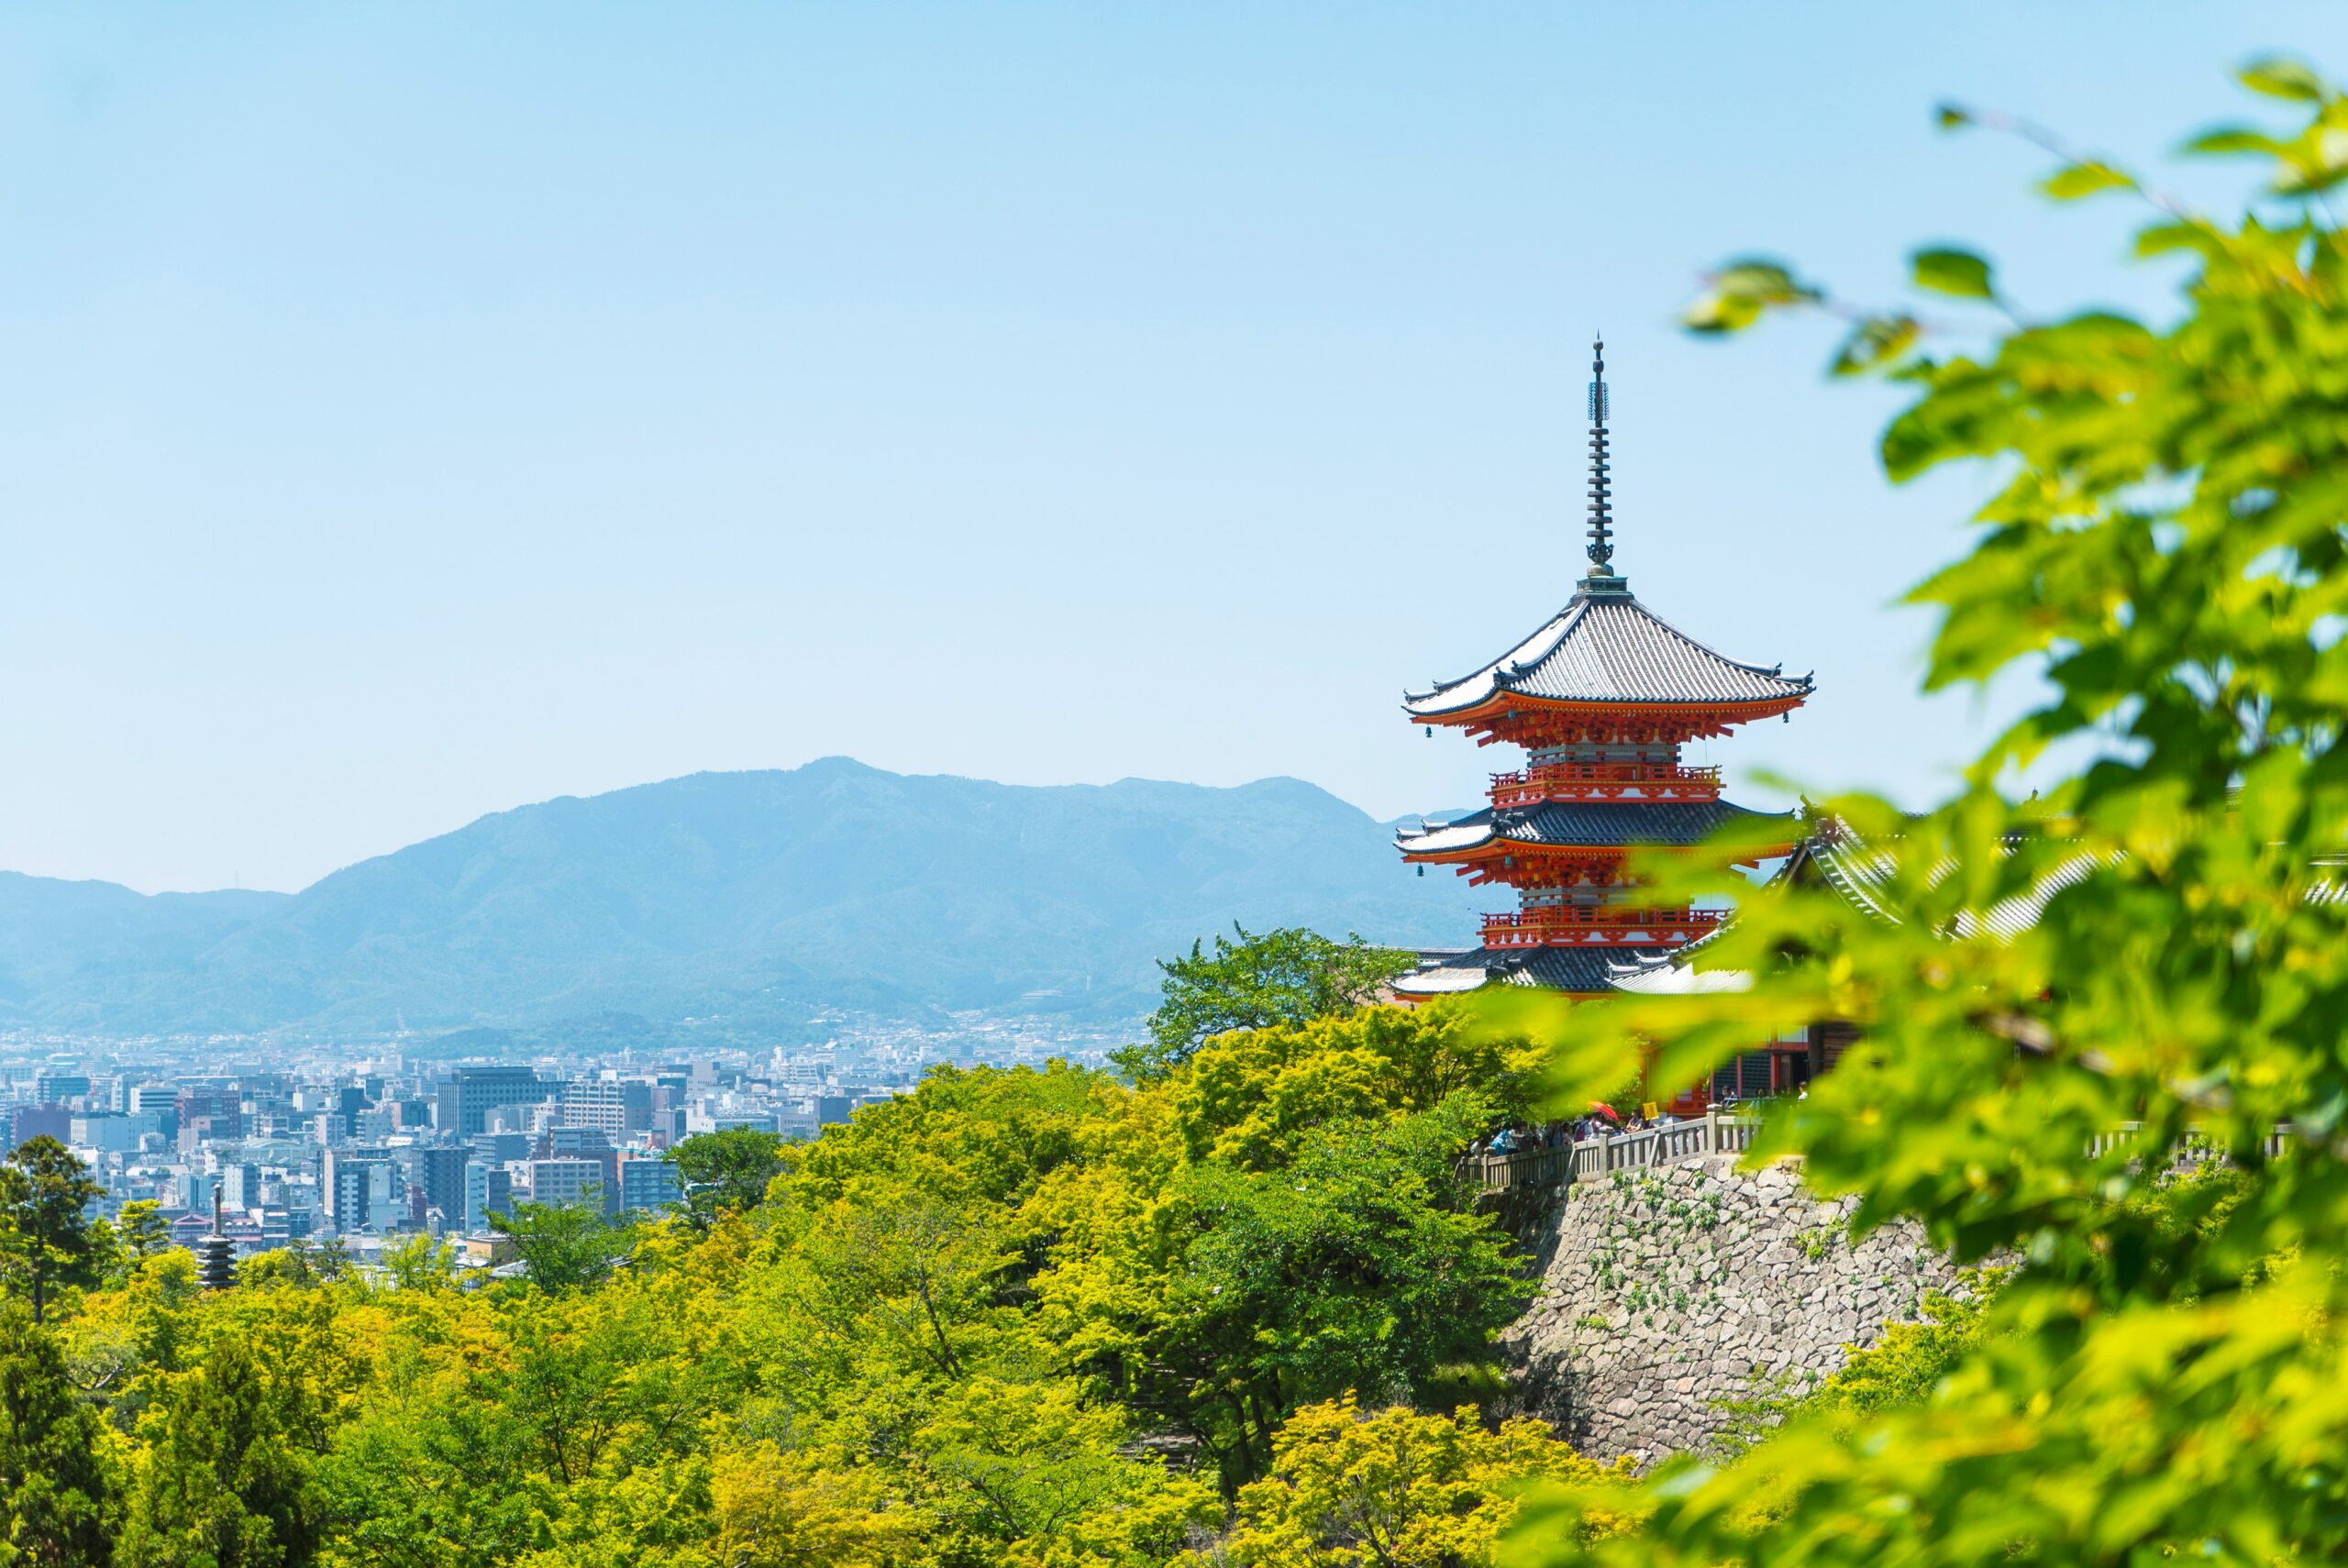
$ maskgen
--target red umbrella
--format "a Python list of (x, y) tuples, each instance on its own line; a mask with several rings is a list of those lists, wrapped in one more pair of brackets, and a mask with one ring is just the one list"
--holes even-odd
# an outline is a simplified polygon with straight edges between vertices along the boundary
[(1611, 1104), (1592, 1100), (1589, 1104), (1589, 1110), (1619, 1123), (1622, 1119), (1620, 1114)]

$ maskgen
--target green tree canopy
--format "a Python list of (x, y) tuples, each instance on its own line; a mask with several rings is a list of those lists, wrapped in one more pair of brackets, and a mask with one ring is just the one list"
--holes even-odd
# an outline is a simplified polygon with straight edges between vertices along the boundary
[(0, 1285), (29, 1300), (34, 1322), (43, 1322), (51, 1297), (59, 1287), (84, 1286), (97, 1283), (104, 1260), (97, 1232), (86, 1210), (105, 1190), (89, 1178), (85, 1165), (56, 1139), (44, 1135), (27, 1140), (0, 1163)]
[(768, 1185), (781, 1169), (784, 1140), (776, 1133), (751, 1128), (736, 1128), (689, 1136), (672, 1147), (666, 1155), (676, 1167), (684, 1192), (686, 1215), (696, 1228), (704, 1230), (723, 1214), (751, 1209), (763, 1199)]
[(161, 1396), (142, 1423), (150, 1445), (116, 1558), (122, 1568), (183, 1568), (194, 1563), (217, 1568), (295, 1568), (315, 1561), (319, 1522), (310, 1481), (314, 1460), (303, 1439), (316, 1415), (305, 1380), (317, 1370), (284, 1359), (265, 1366), (260, 1350), (233, 1330), (212, 1336), (199, 1366), (167, 1379)]
[(153, 1199), (134, 1199), (123, 1204), (116, 1228), (116, 1233), (125, 1252), (133, 1263), (143, 1261), (169, 1243), (170, 1224), (161, 1215), (160, 1203)]
[(1382, 1401), (1407, 1403), (1447, 1367), (1486, 1356), (1490, 1342), (1531, 1297), (1502, 1236), (1486, 1217), (1468, 1211), (1453, 1166), (1457, 1151), (1486, 1118), (1481, 1104), (1465, 1095), (1429, 1112), (1389, 1121), (1335, 1121), (1315, 1132), (1286, 1170), (1260, 1174), (1212, 1164), (1195, 1167), (1184, 1183), (1200, 1230), (1187, 1251), (1184, 1283), (1172, 1301), (1229, 1359), (1222, 1368), (1283, 1416), (1300, 1404), (1355, 1392)]
[(0, 1561), (73, 1568), (100, 1568), (111, 1560), (112, 1528), (119, 1507), (118, 1478), (110, 1473), (111, 1448), (99, 1416), (72, 1383), (61, 1347), (22, 1305), (0, 1302)]
[(1117, 1064), (1137, 1078), (1152, 1077), (1188, 1059), (1203, 1040), (1229, 1031), (1298, 1024), (1346, 1010), (1376, 998), (1381, 983), (1413, 967), (1416, 956), (1409, 951), (1371, 945), (1356, 933), (1338, 943), (1303, 928), (1281, 928), (1256, 934), (1235, 923), (1235, 941), (1217, 934), (1211, 953), (1196, 941), (1189, 955), (1159, 962), (1164, 977), (1161, 1003), (1146, 1022), (1150, 1040), (1116, 1055)]
[[(1399, 1568), (1402, 1565), (1484, 1568), (1527, 1480), (1544, 1476), (1597, 1485), (1619, 1482), (1626, 1464), (1601, 1468), (1554, 1437), (1546, 1422), (1517, 1416), (1489, 1429), (1472, 1407), (1444, 1414), (1421, 1414), (1401, 1406), (1365, 1411), (1349, 1397), (1301, 1408), (1281, 1431), (1271, 1473), (1239, 1494), (1237, 1524), (1221, 1550), (1235, 1568)], [(1593, 1533), (1620, 1533), (1630, 1521), (1611, 1517), (1592, 1521)]]
[(1263, 1474), (1278, 1427), (1298, 1405), (1358, 1390), (1368, 1398), (1407, 1400), (1490, 1361), (1491, 1341), (1530, 1294), (1505, 1238), (1488, 1215), (1473, 1211), (1453, 1169), (1456, 1152), (1487, 1120), (1481, 1100), (1465, 1092), (1419, 1114), (1335, 1121), (1301, 1137), (1281, 1166), (1265, 1172), (1209, 1158), (1168, 1169), (1131, 1168), (1069, 1173), (1038, 1202), (1069, 1228), (1035, 1286), (1045, 1307), (1043, 1328), (1133, 1407), (1175, 1419), (1213, 1453), (1227, 1489)]
[(518, 1260), (526, 1265), (530, 1281), (544, 1291), (560, 1292), (593, 1284), (605, 1277), (629, 1247), (628, 1232), (609, 1223), (599, 1198), (591, 1188), (578, 1202), (546, 1205), (524, 1200), (514, 1203), (510, 1212), (489, 1215), (490, 1228), (513, 1239)]
[[(1332, 1122), (1434, 1110), (1456, 1095), (1473, 1095), (1490, 1116), (1514, 1115), (1536, 1096), (1546, 1053), (1495, 1031), (1477, 1029), (1468, 1012), (1446, 1002), (1420, 1007), (1369, 1007), (1310, 1021), (1232, 1032), (1209, 1040), (1168, 1082), (1177, 1121), (1191, 1157), (1256, 1166), (1282, 1163), (1299, 1142)], [(1489, 1128), (1469, 1126), (1461, 1142)]]
[(1129, 1098), (1110, 1075), (1054, 1060), (1039, 1069), (961, 1068), (943, 1064), (928, 1070), (914, 1092), (860, 1110), (849, 1125), (826, 1129), (821, 1140), (793, 1150), (790, 1191), (808, 1200), (830, 1200), (876, 1182), (891, 1192), (909, 1182), (941, 1198), (1016, 1202), (1061, 1165), (1082, 1158)]

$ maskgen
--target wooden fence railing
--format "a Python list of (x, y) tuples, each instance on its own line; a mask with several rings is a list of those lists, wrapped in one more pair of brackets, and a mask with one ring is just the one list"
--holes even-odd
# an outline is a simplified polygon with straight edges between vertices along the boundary
[(1600, 1176), (1614, 1171), (1680, 1163), (1715, 1154), (1740, 1154), (1750, 1145), (1755, 1124), (1751, 1118), (1711, 1112), (1703, 1117), (1640, 1131), (1598, 1135), (1579, 1143), (1508, 1154), (1470, 1156), (1460, 1164), (1461, 1174), (1488, 1193), (1521, 1187), (1547, 1187)]
[[(2204, 1164), (2224, 1157), (2224, 1151), (2210, 1142), (2205, 1133), (2187, 1130), (2175, 1154), (2175, 1163), (2180, 1165)], [(2090, 1140), (2088, 1156), (2099, 1157), (2130, 1143), (2142, 1134), (2142, 1123), (2132, 1121), (2121, 1124), (2116, 1130)], [(2279, 1158), (2295, 1138), (2291, 1124), (2277, 1124), (2262, 1141), (2262, 1154), (2268, 1160)]]
[[(1741, 1154), (1750, 1147), (1758, 1123), (1751, 1115), (1714, 1113), (1643, 1131), (1597, 1135), (1581, 1143), (1501, 1154), (1471, 1155), (1459, 1163), (1460, 1175), (1486, 1192), (1563, 1185), (1619, 1171), (1682, 1163), (1713, 1154)], [(2188, 1133), (2175, 1156), (2177, 1165), (2202, 1164), (2223, 1156), (2223, 1151), (2198, 1133)], [(2110, 1154), (2140, 1135), (2141, 1125), (2131, 1121), (2090, 1141), (2087, 1153), (2090, 1159)], [(2276, 1127), (2263, 1143), (2266, 1158), (2279, 1157), (2293, 1138), (2288, 1125)]]

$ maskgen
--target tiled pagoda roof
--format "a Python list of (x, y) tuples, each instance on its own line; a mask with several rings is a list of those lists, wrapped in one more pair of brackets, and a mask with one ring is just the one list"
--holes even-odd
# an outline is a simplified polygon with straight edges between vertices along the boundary
[[(1882, 845), (1873, 844), (1836, 819), (1805, 840), (1780, 875), (1791, 881), (1817, 879), (1866, 917), (1888, 924), (1899, 924), (1899, 916), (1887, 907), (1880, 897), (1899, 869), (1905, 845), (1897, 835)], [(2086, 880), (2096, 869), (2095, 856), (2082, 852), (2059, 862), (2027, 891), (2006, 900), (1977, 914), (1961, 913), (1953, 934), (1970, 936), (1984, 934), (2010, 942), (2036, 924), (2054, 894)], [(1935, 882), (1955, 867), (1954, 861), (1944, 858), (1931, 868)]]
[(1667, 957), (1670, 949), (1580, 949), (1567, 947), (1543, 947), (1511, 951), (1479, 948), (1437, 960), (1390, 982), (1392, 989), (1402, 996), (1423, 999), (1477, 989), (1488, 984), (1534, 987), (1586, 995), (1609, 991), (1619, 977)]
[[(1545, 846), (1617, 848), (1649, 845), (1682, 847), (1698, 844), (1729, 823), (1779, 815), (1755, 812), (1723, 800), (1679, 801), (1622, 801), (1544, 802), (1502, 809), (1486, 808), (1444, 824), (1397, 834), (1397, 845), (1410, 855), (1451, 854), (1472, 850), (1495, 842)], [(1782, 818), (1791, 826), (1794, 819), (1787, 812)]]
[(1556, 702), (1692, 706), (1797, 701), (1811, 694), (1812, 677), (1785, 678), (1778, 668), (1738, 663), (1686, 635), (1643, 606), (1616, 578), (1591, 577), (1558, 614), (1508, 653), (1469, 675), (1405, 697), (1404, 710), (1415, 719), (1434, 719), (1470, 711), (1504, 693)]
[[(1900, 922), (1883, 897), (1908, 846), (1899, 835), (1871, 842), (1837, 819), (1831, 819), (1802, 841), (1775, 879), (1821, 884), (1867, 919), (1885, 924)], [(1962, 911), (1943, 936), (2011, 941), (2036, 926), (2054, 895), (2087, 880), (2098, 866), (2094, 855), (2082, 851), (2054, 863), (2030, 889), (1978, 911)], [(1656, 994), (1694, 990), (1744, 988), (1753, 977), (1741, 971), (1693, 968), (1694, 963), (1718, 933), (1676, 949), (1639, 955), (1635, 963), (1617, 969), (1615, 988)], [(2304, 901), (2317, 907), (2348, 905), (2348, 880), (2327, 878), (2308, 887)], [(1955, 868), (1955, 861), (1943, 858), (1932, 869), (1935, 880)], [(2010, 841), (2000, 851), (2011, 852)]]

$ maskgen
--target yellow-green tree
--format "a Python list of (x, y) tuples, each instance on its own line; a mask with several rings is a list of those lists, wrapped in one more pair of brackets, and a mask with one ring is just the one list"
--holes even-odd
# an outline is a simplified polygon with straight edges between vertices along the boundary
[(1457, 1152), (1484, 1122), (1474, 1096), (1456, 1094), (1429, 1111), (1387, 1119), (1351, 1119), (1319, 1126), (1274, 1170), (1208, 1160), (1182, 1165), (1145, 1189), (1100, 1172), (1078, 1173), (1039, 1201), (1064, 1217), (1069, 1230), (1034, 1286), (1044, 1308), (1036, 1328), (1122, 1401), (1198, 1439), (1232, 1487), (1264, 1473), (1279, 1426), (1297, 1406), (1357, 1391), (1385, 1400), (1421, 1397), (1489, 1361), (1491, 1342), (1530, 1294), (1504, 1235), (1467, 1200), (1453, 1169)]
[[(1863, 1043), (1769, 1129), (1765, 1153), (1800, 1153), (1817, 1187), (1859, 1195), (1859, 1226), (1910, 1213), (1960, 1259), (2021, 1258), (1970, 1342), (1924, 1397), (1798, 1418), (1726, 1469), (1681, 1461), (1646, 1488), (1653, 1514), (1634, 1541), (1583, 1541), (1589, 1496), (1560, 1493), (1522, 1522), (1512, 1561), (1676, 1563), (2318, 1562), (2348, 1551), (2348, 906), (2339, 896), (2348, 840), (2348, 250), (2324, 196), (2348, 174), (2348, 100), (2301, 64), (2265, 61), (2242, 76), (2281, 120), (2204, 134), (2187, 150), (2262, 159), (2267, 183), (2236, 217), (2196, 215), (2127, 171), (1997, 116), (1947, 108), (1944, 124), (2016, 128), (2054, 155), (2049, 196), (2144, 204), (2138, 254), (2184, 283), (2174, 307), (2149, 323), (2099, 310), (2040, 321), (2006, 298), (1988, 260), (1954, 248), (1919, 253), (1913, 281), (1977, 323), (1924, 325), (1922, 310), (1855, 311), (1775, 261), (1728, 266), (1691, 315), (1707, 331), (1818, 309), (1855, 319), (1834, 369), (1887, 374), (1915, 395), (1883, 437), (1881, 462), (1895, 481), (1956, 461), (1978, 463), (1989, 491), (1973, 551), (1916, 591), (1943, 612), (1927, 683), (1936, 688), (2035, 669), (2054, 694), (1994, 742), (1945, 807), (1917, 821), (1866, 797), (1822, 801), (1825, 817), (1869, 843), (1874, 915), (1803, 885), (1755, 894), (1703, 962), (1753, 973), (1750, 990), (1600, 1004), (1555, 1019), (1567, 1095), (1589, 1093), (1619, 1072), (1626, 1033), (1657, 1041), (1661, 1077), (1691, 1079), (1743, 1040), (1827, 1020), (1856, 1023)], [(2173, 1155), (2193, 1140), (2227, 1156), (2225, 1179), (2172, 1181)], [(2027, 801), (2014, 767), (2046, 770)]]
[(177, 1568), (198, 1562), (219, 1568), (297, 1568), (315, 1560), (319, 1533), (310, 1442), (317, 1430), (302, 1367), (282, 1362), (270, 1366), (241, 1333), (216, 1333), (198, 1366), (170, 1377), (141, 1427), (146, 1442), (116, 1561), (127, 1568)]
[(986, 1545), (984, 1555), (1012, 1564), (1100, 1564), (1102, 1568), (1136, 1568), (1167, 1562), (1182, 1548), (1189, 1528), (1220, 1513), (1213, 1487), (1191, 1477), (1170, 1475), (1161, 1463), (1122, 1452), (1133, 1434), (1131, 1418), (1114, 1407), (1087, 1398), (1080, 1386), (1064, 1377), (1017, 1381), (981, 1376), (957, 1384), (938, 1400), (914, 1441), (925, 1470), (936, 1482), (933, 1503), (944, 1519)]
[(1522, 1112), (1537, 1083), (1543, 1054), (1507, 1035), (1473, 1028), (1468, 1015), (1447, 1002), (1424, 1007), (1373, 1006), (1307, 1021), (1230, 1032), (1208, 1041), (1168, 1082), (1178, 1122), (1190, 1157), (1257, 1167), (1284, 1163), (1313, 1131), (1336, 1121), (1431, 1110), (1456, 1095), (1474, 1095), (1489, 1118)]
[[(1238, 1568), (1478, 1568), (1490, 1562), (1498, 1535), (1514, 1516), (1525, 1483), (1543, 1478), (1580, 1484), (1595, 1497), (1621, 1488), (1628, 1477), (1627, 1462), (1601, 1467), (1555, 1438), (1545, 1421), (1518, 1416), (1488, 1429), (1472, 1407), (1442, 1416), (1396, 1407), (1363, 1412), (1351, 1397), (1301, 1408), (1280, 1432), (1271, 1474), (1240, 1492), (1235, 1525), (1221, 1545), (1223, 1556)], [(1595, 1506), (1581, 1528), (1592, 1533), (1618, 1533), (1626, 1518)]]
[(903, 1560), (918, 1537), (920, 1519), (904, 1508), (893, 1507), (874, 1466), (814, 1463), (804, 1453), (785, 1451), (770, 1441), (718, 1455), (712, 1483), (718, 1560), (733, 1568), (877, 1568)]

